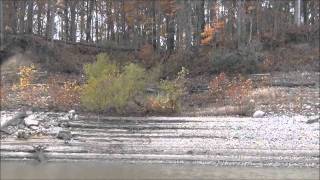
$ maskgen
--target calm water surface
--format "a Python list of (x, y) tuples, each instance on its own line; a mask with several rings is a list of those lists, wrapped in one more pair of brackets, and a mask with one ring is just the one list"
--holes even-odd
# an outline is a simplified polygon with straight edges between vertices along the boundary
[(218, 167), (206, 165), (182, 164), (162, 164), (140, 163), (108, 162), (55, 162), (41, 163), (41, 164), (28, 161), (1, 161), (1, 180), (6, 179), (87, 179), (319, 179), (319, 169), (313, 168), (273, 168), (269, 167), (265, 168), (251, 167)]

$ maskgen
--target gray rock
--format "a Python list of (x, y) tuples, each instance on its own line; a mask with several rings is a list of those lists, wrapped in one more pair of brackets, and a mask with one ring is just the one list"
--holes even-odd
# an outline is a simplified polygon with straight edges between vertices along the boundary
[(70, 131), (60, 130), (57, 135), (58, 140), (59, 139), (66, 140), (71, 140), (72, 136), (71, 132)]
[(12, 134), (7, 128), (0, 128), (1, 135), (5, 133), (9, 135)]
[(22, 130), (19, 130), (17, 133), (17, 138), (20, 139), (24, 139), (25, 140), (30, 138), (31, 134), (30, 132)]
[(24, 129), (25, 127), (25, 125), (23, 124), (19, 124), (18, 127), (20, 129)]
[(311, 106), (310, 105), (306, 105), (305, 108), (307, 109), (311, 109)]
[(310, 119), (305, 123), (310, 124), (311, 124), (315, 123), (320, 122), (320, 118), (318, 117), (319, 118)]
[(75, 114), (75, 110), (71, 110), (67, 113), (74, 115)]
[(264, 117), (265, 113), (265, 112), (258, 110), (259, 111), (255, 111), (253, 115), (253, 118), (260, 118)]
[(27, 112), (19, 112), (16, 114), (11, 118), (5, 119), (1, 119), (1, 125), (0, 127), (3, 128), (7, 127), (8, 126), (15, 126), (23, 122), (23, 119), (27, 116), (26, 113)]
[(33, 111), (26, 111), (26, 115), (30, 116), (31, 115), (33, 114)]
[(47, 146), (40, 145), (37, 145), (33, 146), (34, 150), (33, 148), (34, 154), (34, 158), (40, 162), (45, 162), (47, 161), (47, 157), (45, 156), (44, 152), (47, 147)]
[(37, 126), (32, 125), (31, 127), (30, 125), (30, 129), (35, 130), (39, 130), (39, 127)]
[(71, 120), (75, 120), (75, 116), (76, 116), (75, 110), (70, 110), (67, 115), (68, 119)]
[(38, 120), (34, 120), (36, 119), (36, 115), (33, 114), (29, 116), (24, 119), (24, 124), (29, 127), (30, 126), (38, 126), (39, 125), (39, 121)]

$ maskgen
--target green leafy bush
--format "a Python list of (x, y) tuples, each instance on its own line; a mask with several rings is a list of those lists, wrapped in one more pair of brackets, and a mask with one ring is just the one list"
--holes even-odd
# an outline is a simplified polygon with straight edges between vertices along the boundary
[(132, 98), (138, 93), (143, 90), (145, 85), (147, 76), (145, 70), (137, 65), (131, 63), (127, 65), (122, 69), (116, 64), (111, 62), (109, 58), (106, 54), (99, 54), (95, 63), (85, 65), (85, 74), (87, 78), (87, 83), (85, 84), (81, 98), (82, 105), (87, 109), (93, 111), (97, 111), (101, 112), (109, 108), (115, 108), (118, 112), (123, 110), (123, 109)]
[(179, 111), (181, 97), (183, 96), (185, 92), (185, 88), (186, 76), (188, 74), (188, 70), (183, 67), (182, 67), (181, 71), (179, 71), (177, 76), (176, 79), (172, 80), (173, 81), (167, 80), (161, 80), (159, 86), (160, 91), (157, 95), (149, 97), (147, 102), (146, 109), (149, 111), (159, 113), (173, 113)]

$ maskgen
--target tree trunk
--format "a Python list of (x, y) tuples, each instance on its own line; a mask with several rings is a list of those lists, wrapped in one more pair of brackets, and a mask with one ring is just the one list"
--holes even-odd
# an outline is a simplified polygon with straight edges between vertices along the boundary
[(51, 24), (51, 17), (52, 3), (53, 5), (52, 0), (49, 0), (47, 5), (48, 5), (47, 9), (46, 18), (46, 30), (45, 35), (47, 40), (48, 39), (50, 38)]
[(65, 29), (64, 27), (65, 31), (64, 33), (65, 39), (66, 41), (70, 39), (70, 35), (69, 22), (68, 12), (69, 4), (69, 0), (65, 0), (64, 3), (65, 1), (64, 10), (64, 21)]
[(186, 11), (185, 9), (186, 13), (186, 33), (185, 31), (186, 35), (185, 36), (186, 40), (185, 45), (187, 50), (188, 49), (191, 47), (192, 43), (192, 34), (191, 30), (192, 31), (191, 12), (192, 11), (191, 4), (190, 0), (186, 0), (188, 1), (185, 1)]
[(204, 8), (204, 0), (198, 0), (200, 1), (195, 1), (196, 5), (196, 11), (195, 11), (197, 19), (196, 17), (196, 28), (195, 37), (195, 41), (197, 45), (200, 45), (201, 41), (201, 34), (204, 30), (205, 25), (205, 21), (204, 17), (205, 19)]
[(3, 1), (0, 0), (0, 50), (2, 50), (2, 48), (4, 40), (4, 29), (3, 25), (4, 27), (3, 14)]
[(157, 46), (157, 50), (160, 51), (161, 46), (160, 39), (161, 33), (160, 35), (161, 27), (162, 17), (160, 13), (159, 14), (157, 20), (158, 24), (157, 22), (157, 26), (156, 24), (158, 30), (156, 32), (156, 41), (157, 45), (155, 46)]
[(237, 9), (237, 28), (238, 44), (238, 48), (242, 47), (243, 45), (244, 40), (243, 37), (243, 20), (244, 16), (243, 9), (243, 4), (242, 0), (238, 0)]
[(87, 15), (86, 30), (86, 41), (88, 42), (92, 40), (91, 33), (91, 29), (92, 13), (94, 5), (94, 0), (88, 0), (87, 9), (88, 10)]
[(298, 26), (302, 25), (301, 24), (301, 0), (296, 0), (295, 3), (295, 9), (294, 13), (295, 17), (295, 24)]
[(51, 7), (50, 5), (51, 9), (51, 16), (50, 21), (51, 25), (50, 26), (51, 30), (50, 31), (51, 45), (53, 48), (53, 43), (55, 32), (55, 13), (56, 9), (55, 11), (56, 8), (54, 3), (52, 1)]
[(21, 33), (21, 34), (25, 32), (25, 23), (24, 19), (25, 15), (26, 1), (27, 0), (22, 0), (20, 1), (19, 16), (19, 33)]
[(102, 4), (98, 4), (98, 1), (96, 1), (95, 6), (95, 15), (96, 13), (95, 22), (95, 39), (96, 43), (100, 41), (99, 30), (99, 21), (98, 16), (99, 12), (98, 10), (101, 5)]
[(306, 1), (303, 1), (303, 23), (307, 25), (308, 25), (308, 13), (309, 15), (308, 10), (308, 1), (304, 0)]
[(107, 38), (108, 40), (115, 41), (114, 27), (114, 23), (112, 11), (112, 5), (113, 5), (111, 1), (109, 1), (107, 5)]
[(71, 17), (70, 26), (70, 38), (69, 40), (73, 42), (77, 41), (76, 40), (76, 6), (78, 1), (70, 1), (70, 17), (71, 15), (70, 19)]
[(28, 0), (28, 4), (27, 17), (27, 32), (28, 34), (32, 34), (33, 30), (33, 9), (34, 1), (32, 0)]
[(273, 23), (274, 21), (273, 26), (273, 33), (275, 36), (278, 35), (279, 29), (279, 24), (281, 16), (279, 16), (280, 14), (280, 4), (278, 4), (282, 2), (279, 1), (274, 1), (273, 6)]
[(170, 54), (174, 49), (174, 39), (175, 33), (174, 20), (172, 16), (171, 15), (167, 15), (166, 19), (167, 31), (167, 49), (169, 52)]
[(42, 26), (42, 22), (41, 18), (43, 9), (43, 5), (41, 1), (38, 1), (37, 5), (38, 4), (37, 19), (37, 34), (41, 36), (42, 35), (42, 31), (43, 27)]
[(205, 26), (205, 11), (204, 9), (205, 5), (204, 0), (200, 0), (199, 13), (198, 11), (199, 15), (199, 22), (200, 30), (199, 28), (200, 32), (200, 41), (201, 39), (201, 34), (204, 30)]
[(156, 2), (154, 1), (152, 1), (152, 44), (154, 49), (157, 49), (157, 45), (156, 38), (157, 34), (156, 23), (157, 23), (156, 18)]
[(125, 19), (126, 13), (124, 7), (124, 0), (122, 0), (121, 3), (121, 10), (120, 8), (121, 14), (120, 12), (121, 16), (121, 24), (122, 38), (121, 37), (123, 43), (124, 41), (125, 43), (126, 35), (126, 27), (125, 29), (126, 25), (126, 17)]
[(12, 27), (13, 33), (17, 33), (17, 18), (18, 6), (18, 2), (17, 0), (13, 0), (13, 7), (12, 12), (13, 10), (12, 19)]
[(84, 16), (85, 12), (84, 14), (85, 10), (84, 11), (85, 7), (85, 1), (83, 1), (81, 2), (81, 6), (80, 10), (81, 8), (80, 12), (81, 10), (80, 15), (80, 41), (81, 41), (85, 40), (83, 38), (83, 34), (85, 30), (85, 24), (84, 20), (85, 22), (84, 18), (85, 14)]

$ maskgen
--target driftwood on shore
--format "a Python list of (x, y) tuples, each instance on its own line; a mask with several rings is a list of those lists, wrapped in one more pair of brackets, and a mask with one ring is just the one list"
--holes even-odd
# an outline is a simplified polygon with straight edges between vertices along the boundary
[[(270, 82), (265, 84), (265, 85), (279, 87), (287, 87), (291, 88), (296, 87), (315, 87), (316, 85), (316, 83), (312, 82), (304, 82), (306, 83), (300, 82), (289, 82), (286, 81), (282, 82)], [(205, 84), (200, 84), (202, 85), (196, 85), (192, 87), (191, 86), (190, 93), (199, 93), (209, 91), (209, 85)]]
[(301, 83), (293, 82), (274, 82), (270, 83), (271, 86), (275, 86), (288, 87), (313, 87), (317, 84), (315, 83), (305, 83), (299, 82)]

